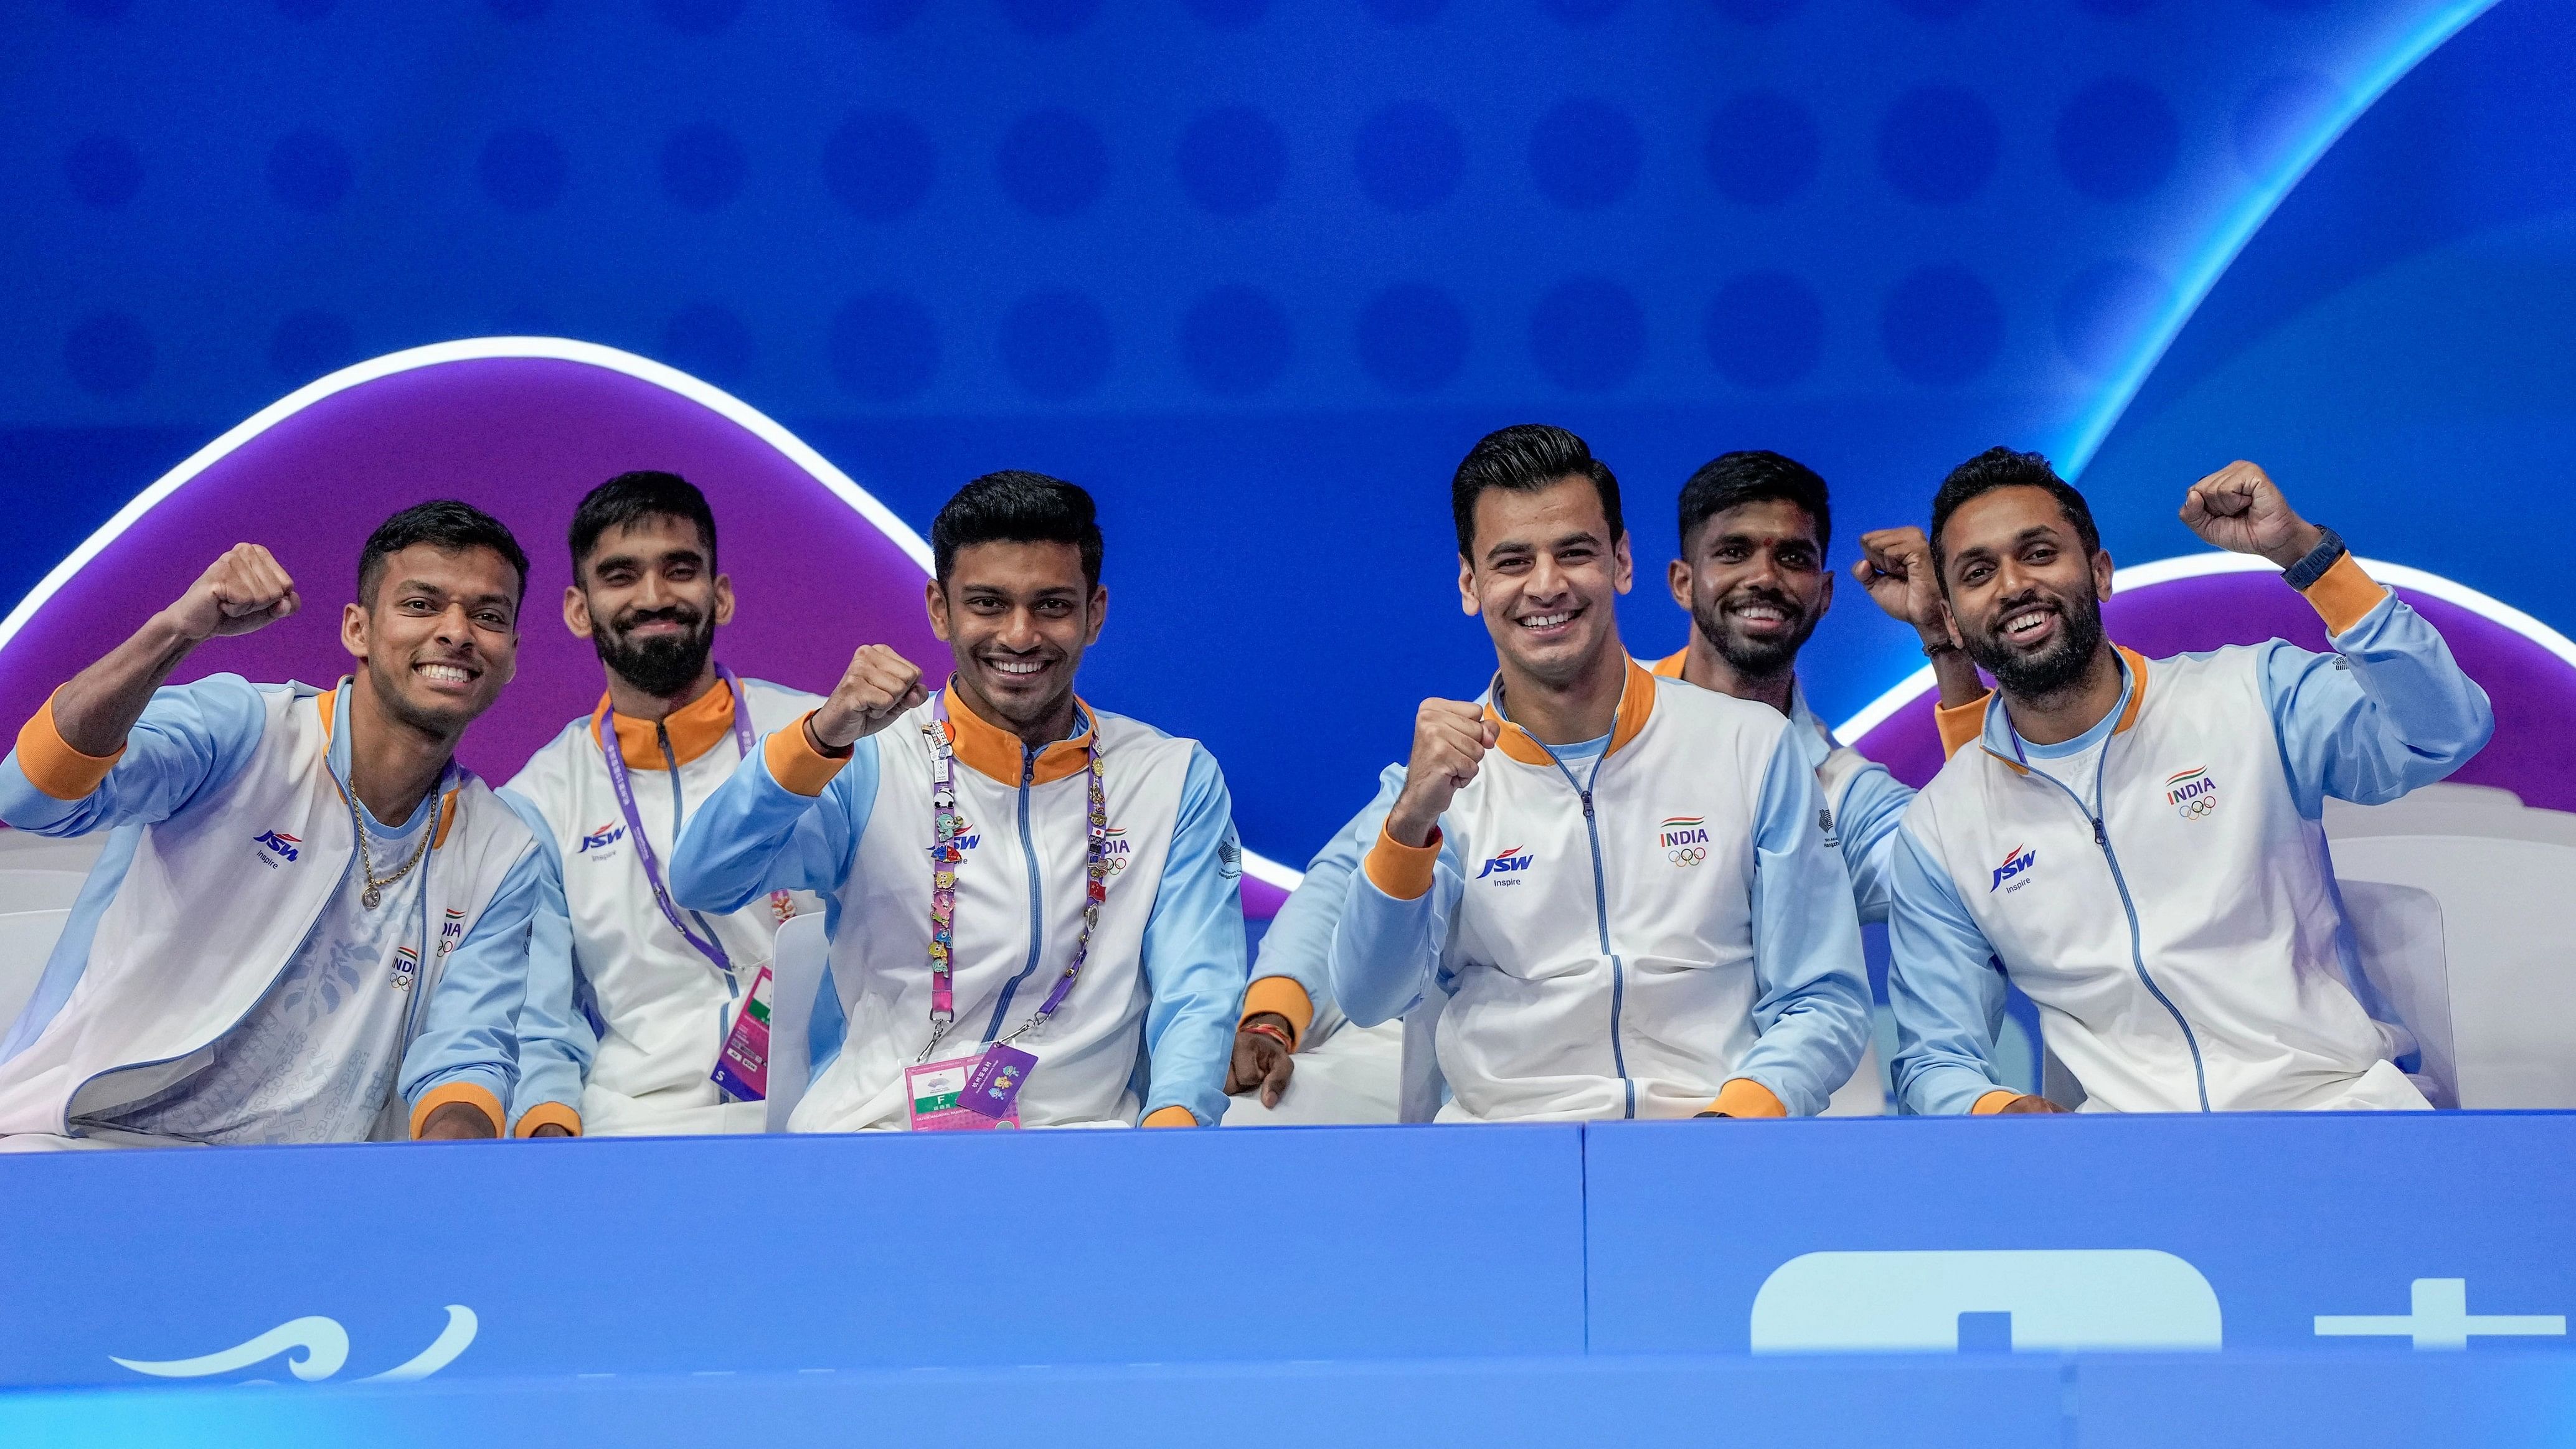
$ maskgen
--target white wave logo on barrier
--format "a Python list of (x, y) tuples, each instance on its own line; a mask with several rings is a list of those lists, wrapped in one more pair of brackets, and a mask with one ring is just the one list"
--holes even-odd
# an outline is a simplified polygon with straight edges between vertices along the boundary
[(2155, 1249), (2076, 1250), (1814, 1252), (1794, 1258), (1771, 1274), (1756, 1295), (1751, 1316), (1751, 1347), (1755, 1353), (1959, 1351), (1964, 1317), (2007, 1318), (2011, 1350), (2215, 1350), (2222, 1346), (2221, 1308), (2211, 1285), (2191, 1263)]
[[(127, 1369), (159, 1378), (198, 1378), (224, 1374), (259, 1364), (282, 1353), (301, 1350), (300, 1356), (287, 1359), (287, 1370), (302, 1382), (330, 1380), (346, 1363), (350, 1341), (341, 1323), (327, 1316), (299, 1317), (233, 1347), (197, 1357), (164, 1361), (146, 1361), (110, 1356), (112, 1361)], [(480, 1321), (469, 1307), (447, 1304), (448, 1322), (433, 1342), (414, 1357), (392, 1369), (352, 1382), (406, 1382), (429, 1377), (454, 1361), (475, 1341)]]

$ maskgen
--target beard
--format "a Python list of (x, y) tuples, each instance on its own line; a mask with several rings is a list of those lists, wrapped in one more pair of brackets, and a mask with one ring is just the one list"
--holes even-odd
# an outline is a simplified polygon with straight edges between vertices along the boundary
[[(1750, 678), (1771, 678), (1794, 667), (1795, 660), (1820, 620), (1788, 596), (1768, 590), (1757, 589), (1731, 592), (1693, 611), (1695, 627), (1734, 671)], [(1792, 631), (1775, 639), (1760, 640), (1744, 638), (1733, 629), (1725, 612), (1727, 605), (1757, 602), (1778, 608), (1792, 620)]]
[(2098, 596), (2088, 575), (2083, 596), (2075, 601), (2044, 591), (2038, 596), (2055, 606), (2062, 624), (2054, 643), (2035, 656), (2013, 650), (1998, 632), (1964, 633), (1966, 651), (1974, 662), (1991, 674), (2008, 695), (2042, 699), (2079, 683), (2105, 639)]
[[(666, 699), (681, 694), (703, 674), (712, 652), (713, 628), (708, 616), (684, 605), (628, 617), (620, 627), (594, 630), (593, 643), (603, 665), (646, 694)], [(634, 641), (629, 632), (642, 623), (663, 619), (685, 626), (684, 634)]]

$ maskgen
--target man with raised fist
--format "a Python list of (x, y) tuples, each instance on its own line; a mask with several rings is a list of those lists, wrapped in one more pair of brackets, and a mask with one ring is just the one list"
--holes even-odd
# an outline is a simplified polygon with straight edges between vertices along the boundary
[(2078, 1078), (2089, 1110), (2151, 1111), (2424, 1108), (2427, 1100), (2395, 1062), (2411, 1050), (2399, 1029), (2373, 1020), (2348, 983), (2361, 979), (2339, 905), (2320, 816), (2327, 796), (2374, 805), (2445, 777), (2477, 752), (2493, 730), (2489, 704), (2423, 617), (2369, 578), (2333, 532), (2302, 520), (2259, 466), (2239, 461), (2191, 485), (2180, 518), (2211, 545), (2269, 559), (2319, 612), (2335, 652), (2313, 653), (2279, 640), (2151, 661), (2106, 639), (2100, 609), (2114, 570), (2085, 502), (2039, 455), (1995, 448), (1953, 469), (1932, 506), (1933, 563), (1963, 644), (2000, 691), (1963, 711), (1978, 716), (1975, 746), (1957, 751), (1906, 813), (1894, 858), (1890, 996), (1900, 1027), (1894, 1079), (1909, 1110), (1928, 1113), (2056, 1110), (1997, 1084), (1993, 1041), (2008, 976), (2038, 1005), (2047, 1046)]
[(161, 683), (206, 641), (253, 632), (300, 609), (298, 586), (265, 547), (239, 544), (116, 650), (62, 686), (25, 726), (0, 773), (0, 820), (50, 836), (113, 830), (30, 1003), (0, 1043), (0, 1133), (118, 1143), (286, 1143), (497, 1136), (515, 1081), (514, 1017), (527, 983), (531, 921), (559, 886), (550, 857), (518, 815), (452, 758), (459, 738), (512, 678), (527, 559), (503, 524), (460, 502), (430, 502), (394, 515), (365, 542), (340, 635), (357, 671), (328, 692), (219, 674), (173, 688)]
[(729, 912), (772, 890), (817, 890), (831, 912), (830, 960), (849, 1034), (792, 1114), (792, 1131), (937, 1130), (1066, 1125), (1212, 1126), (1218, 1119), (1245, 973), (1239, 854), (1224, 779), (1205, 748), (1085, 703), (1074, 690), (1083, 652), (1099, 639), (1109, 595), (1100, 582), (1103, 541), (1088, 493), (1034, 472), (1001, 472), (973, 480), (941, 509), (930, 532), (936, 571), (924, 595), (934, 632), (951, 647), (956, 672), (933, 694), (918, 668), (884, 646), (863, 646), (824, 703), (767, 738), (691, 819), (672, 864), (672, 892), (685, 909)]
[(1428, 699), (1418, 709), (1405, 776), (1337, 921), (1328, 966), (1340, 1007), (1364, 1026), (1406, 1011), (1433, 991), (1444, 996), (1435, 1031), (1438, 1063), (1452, 1093), (1441, 1120), (1806, 1115), (1819, 1110), (1860, 1059), (1870, 1007), (1848, 873), (1825, 831), (1818, 783), (1781, 710), (1652, 675), (1630, 658), (1616, 628), (1615, 601), (1634, 581), (1614, 475), (1569, 431), (1527, 424), (1487, 435), (1462, 461), (1452, 482), (1462, 610), (1483, 619), (1499, 662), (1486, 704)]

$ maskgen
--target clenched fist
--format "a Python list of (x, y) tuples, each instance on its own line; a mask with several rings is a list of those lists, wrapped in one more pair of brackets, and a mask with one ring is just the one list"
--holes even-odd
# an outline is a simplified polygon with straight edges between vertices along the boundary
[(2262, 467), (2240, 460), (2198, 481), (2188, 490), (2179, 514), (2181, 520), (2205, 541), (2223, 550), (2260, 555), (2284, 570), (2297, 563), (2320, 543), (2323, 531), (2297, 516)]
[(189, 645), (212, 638), (245, 635), (298, 612), (301, 602), (291, 578), (265, 547), (243, 542), (219, 557), (165, 614)]
[(1958, 641), (1936, 578), (1929, 542), (1921, 529), (1908, 526), (1867, 532), (1859, 538), (1863, 556), (1853, 564), (1853, 576), (1887, 614), (1914, 626), (1925, 645), (1956, 645)]
[(927, 699), (920, 669), (885, 645), (865, 645), (856, 651), (846, 672), (825, 702), (810, 715), (807, 726), (817, 744), (834, 753), (850, 748), (856, 740), (875, 733), (899, 715)]
[(1487, 719), (1481, 705), (1435, 698), (1423, 701), (1418, 712), (1406, 781), (1385, 823), (1388, 836), (1400, 843), (1415, 846), (1426, 845), (1438, 820), (1458, 790), (1474, 779), (1483, 757), (1499, 738), (1499, 726)]

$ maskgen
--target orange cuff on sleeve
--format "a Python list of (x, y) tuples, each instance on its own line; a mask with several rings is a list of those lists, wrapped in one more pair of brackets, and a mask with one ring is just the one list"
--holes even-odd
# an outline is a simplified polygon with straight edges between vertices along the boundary
[(2019, 1098), (2023, 1094), (2007, 1089), (1996, 1089), (1980, 1096), (1971, 1108), (1971, 1115), (1993, 1115), (2001, 1112), (2003, 1108)]
[(1397, 842), (1387, 835), (1382, 824), (1380, 835), (1363, 861), (1363, 869), (1370, 882), (1392, 899), (1409, 901), (1420, 898), (1430, 889), (1442, 841), (1441, 832), (1435, 827), (1427, 843), (1416, 848)]
[(1140, 1125), (1151, 1128), (1172, 1127), (1196, 1127), (1200, 1125), (1193, 1113), (1187, 1108), (1177, 1105), (1171, 1105), (1156, 1110), (1145, 1117)]
[(582, 1135), (582, 1125), (578, 1111), (563, 1103), (545, 1102), (531, 1108), (521, 1116), (514, 1129), (513, 1135), (520, 1138), (531, 1138), (539, 1128), (549, 1126), (559, 1126), (565, 1128), (575, 1137)]
[(1246, 1019), (1258, 1013), (1276, 1013), (1289, 1021), (1292, 1052), (1301, 1043), (1314, 1015), (1310, 996), (1298, 982), (1286, 976), (1266, 976), (1253, 981), (1247, 989), (1240, 1019)]
[(837, 757), (822, 754), (809, 739), (806, 724), (811, 712), (792, 724), (771, 733), (764, 742), (763, 753), (771, 774), (786, 790), (809, 797), (818, 796), (852, 757), (848, 751)]
[(410, 1121), (410, 1137), (418, 1140), (429, 1117), (441, 1107), (457, 1102), (469, 1103), (482, 1111), (492, 1126), (496, 1137), (504, 1135), (505, 1112), (499, 1099), (487, 1089), (475, 1083), (460, 1081), (440, 1086), (425, 1094), (412, 1110)]
[(113, 754), (103, 757), (84, 755), (65, 741), (55, 723), (50, 694), (44, 706), (26, 722), (17, 736), (16, 753), (20, 768), (31, 784), (50, 797), (68, 802), (83, 799), (97, 789), (126, 749), (122, 746)]
[(2387, 596), (2387, 591), (2364, 571), (2348, 551), (2302, 593), (2323, 620), (2330, 635), (2340, 635), (2355, 626)]
[(1977, 741), (1983, 731), (1985, 714), (1991, 699), (1990, 691), (1967, 703), (1952, 707), (1935, 703), (1936, 719), (1946, 761), (1961, 749)]
[(1725, 1083), (1711, 1106), (1713, 1110), (1738, 1118), (1778, 1118), (1788, 1116), (1786, 1107), (1775, 1094), (1762, 1084), (1750, 1078), (1735, 1078)]

